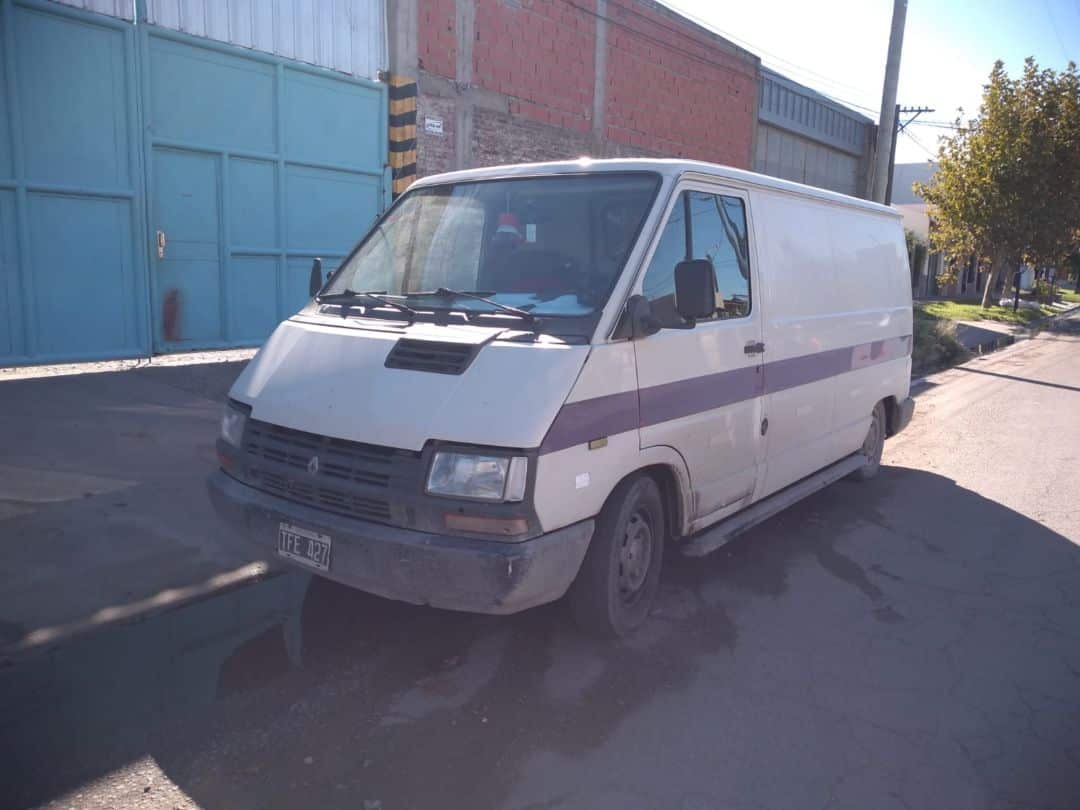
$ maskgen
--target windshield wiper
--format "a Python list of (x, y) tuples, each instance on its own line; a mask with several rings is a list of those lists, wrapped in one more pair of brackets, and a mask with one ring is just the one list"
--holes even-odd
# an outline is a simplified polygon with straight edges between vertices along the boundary
[(432, 297), (450, 300), (461, 298), (480, 301), (489, 305), (500, 311), (514, 315), (523, 319), (530, 323), (534, 323), (538, 320), (535, 314), (527, 310), (501, 303), (477, 292), (452, 290), (443, 286), (434, 291), (416, 292), (407, 293), (405, 297)]
[(346, 288), (344, 291), (315, 297), (318, 303), (343, 304), (343, 317), (347, 316), (348, 308), (357, 298), (369, 300), (408, 314), (411, 323), (417, 314), (416, 310), (404, 304), (385, 297), (379, 292), (358, 292)]

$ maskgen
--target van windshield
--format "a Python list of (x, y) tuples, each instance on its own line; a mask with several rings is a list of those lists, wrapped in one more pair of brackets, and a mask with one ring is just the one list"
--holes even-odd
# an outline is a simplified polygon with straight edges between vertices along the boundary
[[(660, 184), (657, 174), (600, 172), (588, 174), (462, 182), (421, 188), (408, 192), (373, 229), (335, 275), (321, 295), (379, 293), (390, 298), (401, 295), (413, 309), (451, 308), (476, 312), (496, 312), (494, 302), (539, 316), (584, 316), (603, 306), (630, 252)], [(450, 290), (474, 295), (447, 295)]]

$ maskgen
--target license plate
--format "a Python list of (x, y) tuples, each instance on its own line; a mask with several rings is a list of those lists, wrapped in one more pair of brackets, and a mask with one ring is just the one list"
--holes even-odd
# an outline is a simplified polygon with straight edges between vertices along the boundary
[(327, 535), (286, 523), (282, 521), (279, 525), (278, 544), (278, 554), (283, 557), (320, 571), (328, 571), (330, 566), (331, 538)]

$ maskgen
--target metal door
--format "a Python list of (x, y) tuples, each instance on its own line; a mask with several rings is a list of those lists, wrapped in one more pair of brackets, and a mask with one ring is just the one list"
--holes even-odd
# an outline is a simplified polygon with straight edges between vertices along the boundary
[[(743, 191), (694, 182), (683, 182), (677, 187), (642, 280), (642, 293), (653, 302), (654, 314), (671, 327), (634, 342), (638, 375), (642, 447), (666, 446), (675, 448), (686, 460), (694, 492), (694, 518), (701, 523), (749, 504), (764, 473), (767, 423), (765, 419), (761, 304), (757, 301), (756, 262), (752, 260), (747, 195)], [(711, 260), (717, 275), (717, 310), (713, 318), (700, 321), (692, 328), (683, 328), (674, 307), (674, 265), (690, 258)]]
[(221, 283), (219, 185), (219, 159), (215, 155), (158, 148), (153, 155), (154, 191), (151, 218), (156, 226), (153, 249), (156, 257), (156, 275), (159, 293), (160, 333), (164, 343), (173, 347), (207, 345), (219, 340), (223, 330)]
[(305, 304), (311, 258), (321, 256), (327, 269), (335, 267), (384, 206), (389, 192), (383, 177), (386, 151), (386, 87), (279, 58), (145, 25), (143, 87), (149, 195), (152, 201), (147, 237), (153, 265), (155, 348), (159, 351), (259, 344), (281, 320)]

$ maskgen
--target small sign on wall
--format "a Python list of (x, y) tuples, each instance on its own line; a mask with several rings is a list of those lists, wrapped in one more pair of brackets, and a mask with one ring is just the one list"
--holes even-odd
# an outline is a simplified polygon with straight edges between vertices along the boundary
[(426, 133), (440, 136), (444, 135), (444, 123), (442, 118), (430, 117), (425, 117), (424, 122), (424, 130)]

